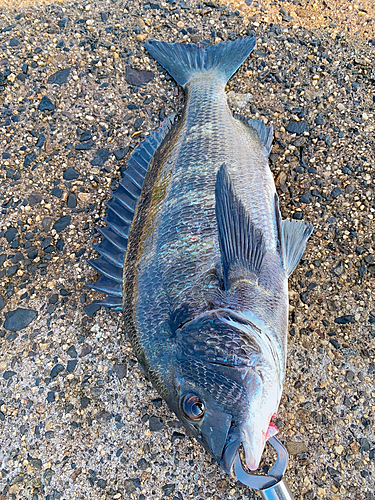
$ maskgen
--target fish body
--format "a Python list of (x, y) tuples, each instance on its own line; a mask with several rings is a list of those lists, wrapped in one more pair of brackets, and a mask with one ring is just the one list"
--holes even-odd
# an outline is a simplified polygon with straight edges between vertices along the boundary
[[(155, 134), (141, 147), (139, 163), (130, 161), (130, 168), (143, 168), (138, 197), (128, 191), (129, 179), (124, 182), (112, 207), (109, 202), (108, 232), (116, 234), (126, 251), (121, 279), (122, 266), (116, 266), (116, 286), (111, 289), (111, 270), (101, 262), (112, 258), (103, 251), (100, 263), (92, 263), (101, 273), (104, 265), (108, 288), (96, 287), (114, 297), (112, 305), (119, 306), (122, 289), (124, 322), (137, 357), (156, 388), (190, 433), (195, 436), (226, 471), (230, 472), (239, 447), (243, 445), (248, 467), (254, 471), (258, 466), (266, 440), (276, 432), (271, 420), (279, 405), (285, 373), (288, 313), (288, 278), (303, 252), (311, 227), (303, 222), (281, 221), (274, 181), (267, 161), (272, 139), (272, 126), (267, 127), (260, 121), (233, 116), (228, 106), (225, 91), (226, 82), (250, 53), (255, 43), (255, 38), (243, 38), (206, 48), (190, 44), (173, 44), (151, 41), (145, 45), (151, 55), (162, 64), (185, 90), (186, 104), (182, 118), (175, 124), (164, 125), (164, 133)], [(120, 213), (123, 206), (131, 212), (125, 216)], [(121, 219), (129, 222), (121, 229)], [(109, 298), (103, 305), (111, 305)]]

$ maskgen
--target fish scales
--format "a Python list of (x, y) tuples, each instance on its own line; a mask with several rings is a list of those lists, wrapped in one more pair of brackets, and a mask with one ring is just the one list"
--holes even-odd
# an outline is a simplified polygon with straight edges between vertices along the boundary
[[(146, 44), (147, 49), (170, 73), (185, 90), (186, 102), (182, 118), (172, 127), (170, 118), (142, 144), (129, 161), (131, 167), (118, 194), (119, 204), (107, 204), (110, 210), (129, 210), (127, 186), (132, 197), (131, 168), (147, 170), (130, 229), (118, 227), (118, 219), (108, 219), (109, 226), (123, 238), (129, 237), (124, 261), (123, 300), (124, 323), (138, 359), (156, 388), (190, 433), (194, 435), (227, 472), (231, 471), (240, 445), (244, 448), (247, 466), (253, 470), (257, 469), (266, 440), (275, 433), (275, 428), (270, 422), (279, 405), (285, 373), (288, 306), (287, 279), (301, 257), (312, 228), (304, 221), (282, 222), (274, 182), (267, 162), (273, 132), (260, 121), (233, 116), (228, 106), (225, 91), (226, 82), (250, 54), (255, 42), (254, 38), (243, 38), (208, 48), (191, 44), (173, 44), (151, 41)], [(111, 276), (111, 266), (93, 262), (94, 267)], [(103, 304), (118, 304), (118, 299), (111, 298), (109, 285), (109, 297)], [(113, 270), (113, 280), (117, 279), (118, 270)], [(117, 297), (117, 283), (111, 295)]]

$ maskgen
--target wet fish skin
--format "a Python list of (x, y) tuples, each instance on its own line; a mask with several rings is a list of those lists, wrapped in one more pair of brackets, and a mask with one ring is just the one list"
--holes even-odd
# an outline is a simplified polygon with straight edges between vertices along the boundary
[[(268, 161), (272, 130), (260, 122), (234, 118), (229, 109), (225, 93), (226, 82), (251, 52), (256, 39), (244, 38), (205, 49), (191, 44), (170, 44), (152, 41), (145, 47), (185, 89), (186, 103), (182, 118), (169, 132), (153, 157), (146, 175), (131, 227), (124, 265), (123, 306), (125, 325), (138, 359), (156, 388), (190, 433), (195, 436), (226, 471), (230, 472), (239, 446), (243, 444), (248, 468), (257, 469), (267, 438), (274, 432), (270, 422), (279, 405), (285, 373), (288, 308), (287, 279), (301, 256), (311, 229), (305, 222), (281, 222), (276, 191)], [(200, 399), (206, 410), (199, 421), (188, 419), (183, 409), (184, 397), (192, 394)]]

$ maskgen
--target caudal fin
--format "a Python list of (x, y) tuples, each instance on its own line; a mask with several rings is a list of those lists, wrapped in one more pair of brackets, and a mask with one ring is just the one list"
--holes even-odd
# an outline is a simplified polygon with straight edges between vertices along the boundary
[(200, 45), (179, 43), (170, 43), (151, 40), (145, 44), (145, 47), (152, 57), (158, 61), (170, 74), (178, 84), (184, 87), (191, 78), (199, 73), (207, 72), (215, 69), (222, 74), (226, 82), (232, 76), (248, 57), (252, 51), (255, 45), (256, 37), (243, 37), (233, 41), (222, 42), (216, 45), (205, 47)]

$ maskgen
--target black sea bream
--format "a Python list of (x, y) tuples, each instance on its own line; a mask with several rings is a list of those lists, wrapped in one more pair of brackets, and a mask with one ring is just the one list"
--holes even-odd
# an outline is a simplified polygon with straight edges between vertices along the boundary
[(243, 445), (247, 466), (252, 470), (257, 469), (267, 439), (277, 431), (271, 421), (278, 409), (285, 374), (288, 314), (288, 277), (297, 264), (313, 228), (303, 221), (281, 221), (274, 181), (268, 163), (272, 139), (272, 126), (266, 127), (262, 121), (232, 115), (227, 103), (225, 87), (228, 80), (250, 54), (255, 44), (255, 38), (241, 38), (206, 48), (199, 45), (149, 41), (144, 47), (167, 70), (186, 93), (186, 105), (180, 120), (169, 118), (136, 149), (128, 162), (128, 167), (113, 200), (108, 203), (107, 227), (100, 230), (104, 238), (97, 248), (102, 257), (90, 262), (103, 276), (91, 287), (109, 295), (100, 304), (124, 311), (124, 330), (128, 333), (137, 357), (155, 387), (184, 425), (190, 435), (194, 435), (227, 472), (231, 471), (239, 447)]

